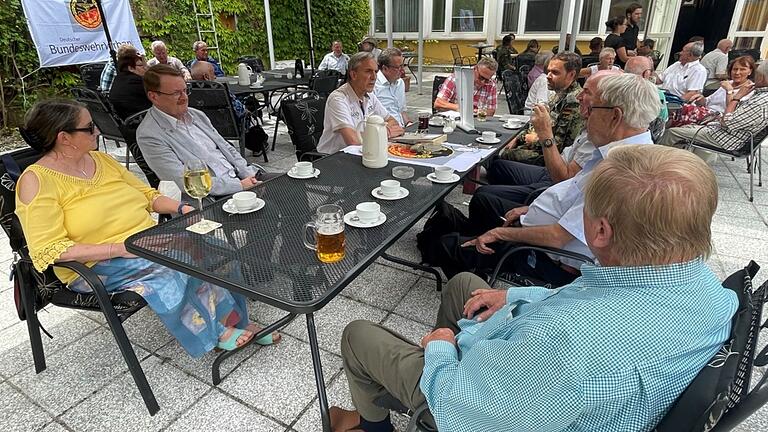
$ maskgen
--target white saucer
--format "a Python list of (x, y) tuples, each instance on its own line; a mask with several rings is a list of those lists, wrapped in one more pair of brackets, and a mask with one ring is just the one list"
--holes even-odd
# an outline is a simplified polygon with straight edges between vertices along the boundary
[(409, 194), (409, 190), (401, 186), (397, 195), (391, 196), (384, 195), (381, 191), (381, 187), (376, 187), (378, 188), (373, 189), (371, 193), (374, 197), (379, 199), (386, 200), (398, 200), (407, 197)]
[(370, 228), (378, 226), (384, 223), (387, 219), (385, 213), (380, 213), (379, 217), (377, 220), (370, 222), (363, 222), (358, 219), (356, 209), (344, 215), (344, 223), (353, 227), (362, 228)]
[(263, 85), (250, 84), (249, 87), (249, 88), (254, 89), (258, 89), (263, 88)]
[(434, 173), (431, 173), (426, 176), (428, 180), (429, 180), (435, 183), (446, 184), (450, 183), (454, 183), (460, 180), (460, 176), (454, 172), (449, 180), (438, 180), (435, 175)]
[(493, 141), (484, 141), (482, 137), (478, 137), (474, 140), (477, 142), (484, 144), (495, 144), (500, 142), (500, 139), (495, 137)]
[(515, 130), (520, 129), (526, 124), (522, 123), (518, 123), (513, 126), (506, 123), (504, 123), (503, 126), (506, 129), (511, 129)]
[(439, 121), (430, 119), (429, 124), (431, 126), (440, 127), (444, 125), (444, 121)]
[(265, 201), (257, 197), (256, 204), (251, 210), (241, 211), (236, 208), (234, 204), (234, 200), (232, 199), (227, 200), (223, 205), (222, 208), (225, 212), (232, 214), (246, 214), (251, 213), (257, 211), (261, 209), (265, 206)]
[(307, 179), (316, 177), (320, 174), (320, 170), (316, 168), (314, 170), (313, 174), (306, 175), (302, 176), (300, 176), (296, 174), (294, 169), (292, 167), (287, 173), (288, 176), (292, 178), (299, 179)]

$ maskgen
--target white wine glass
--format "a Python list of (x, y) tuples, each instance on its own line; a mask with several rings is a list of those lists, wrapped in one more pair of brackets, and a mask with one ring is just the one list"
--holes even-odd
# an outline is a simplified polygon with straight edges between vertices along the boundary
[(203, 206), (201, 200), (209, 194), (212, 186), (212, 180), (210, 172), (205, 162), (199, 159), (193, 159), (185, 163), (184, 168), (184, 187), (187, 194), (192, 197), (197, 199), (199, 204), (201, 220), (198, 223), (201, 229), (207, 229), (211, 225), (204, 217), (202, 212)]

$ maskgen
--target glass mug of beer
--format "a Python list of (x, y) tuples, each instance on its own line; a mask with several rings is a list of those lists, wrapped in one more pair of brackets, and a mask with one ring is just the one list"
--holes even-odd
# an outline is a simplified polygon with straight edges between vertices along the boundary
[[(338, 205), (330, 204), (319, 206), (316, 212), (315, 220), (305, 224), (305, 234), (304, 243), (306, 247), (316, 251), (318, 259), (322, 262), (327, 263), (333, 263), (339, 261), (344, 258), (345, 252), (345, 236), (344, 231), (343, 210)], [(315, 241), (313, 244), (307, 240), (307, 234), (310, 228), (314, 233)]]

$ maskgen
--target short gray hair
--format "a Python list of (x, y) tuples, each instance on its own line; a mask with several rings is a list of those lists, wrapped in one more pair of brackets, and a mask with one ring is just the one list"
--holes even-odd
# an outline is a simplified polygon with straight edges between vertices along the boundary
[(394, 57), (402, 57), (402, 51), (397, 48), (387, 48), (382, 51), (378, 58), (378, 63), (380, 68), (383, 66), (391, 66), (393, 56)]
[(157, 40), (152, 42), (150, 47), (152, 52), (154, 52), (155, 49), (161, 47), (165, 47), (167, 48), (165, 44), (162, 40)]
[(689, 52), (693, 57), (700, 58), (702, 55), (704, 51), (704, 47), (703, 43), (697, 42), (696, 42), (691, 45)]
[(756, 69), (756, 74), (760, 74), (767, 82), (768, 80), (768, 62), (763, 61), (759, 65)]
[(376, 60), (375, 56), (370, 52), (365, 51), (361, 51), (351, 56), (348, 62), (348, 71), (356, 70), (362, 61), (371, 60), (377, 61)]
[(554, 54), (550, 51), (543, 51), (536, 54), (535, 59), (535, 65), (544, 66), (546, 66)]
[(661, 105), (657, 88), (649, 81), (637, 75), (625, 73), (605, 77), (598, 82), (597, 89), (600, 97), (606, 105), (621, 108), (623, 113), (623, 122), (630, 127), (636, 129), (647, 128), (650, 123), (658, 117)]
[(201, 45), (206, 45), (207, 47), (207, 43), (204, 41), (197, 41), (193, 43), (193, 51), (197, 51), (198, 49)]
[(607, 55), (611, 55), (615, 57), (616, 55), (616, 51), (613, 49), (615, 48), (607, 47), (601, 50), (598, 57), (601, 59), (602, 58)]
[(491, 70), (492, 71), (497, 71), (498, 67), (498, 63), (493, 58), (489, 57), (483, 57), (478, 61), (477, 66), (484, 66)]

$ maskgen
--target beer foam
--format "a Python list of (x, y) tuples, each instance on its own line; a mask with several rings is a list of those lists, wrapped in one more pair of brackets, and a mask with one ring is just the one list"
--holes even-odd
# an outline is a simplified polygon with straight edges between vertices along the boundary
[(323, 235), (334, 235), (343, 232), (343, 225), (335, 225), (331, 226), (327, 225), (322, 225), (317, 228), (317, 233)]

